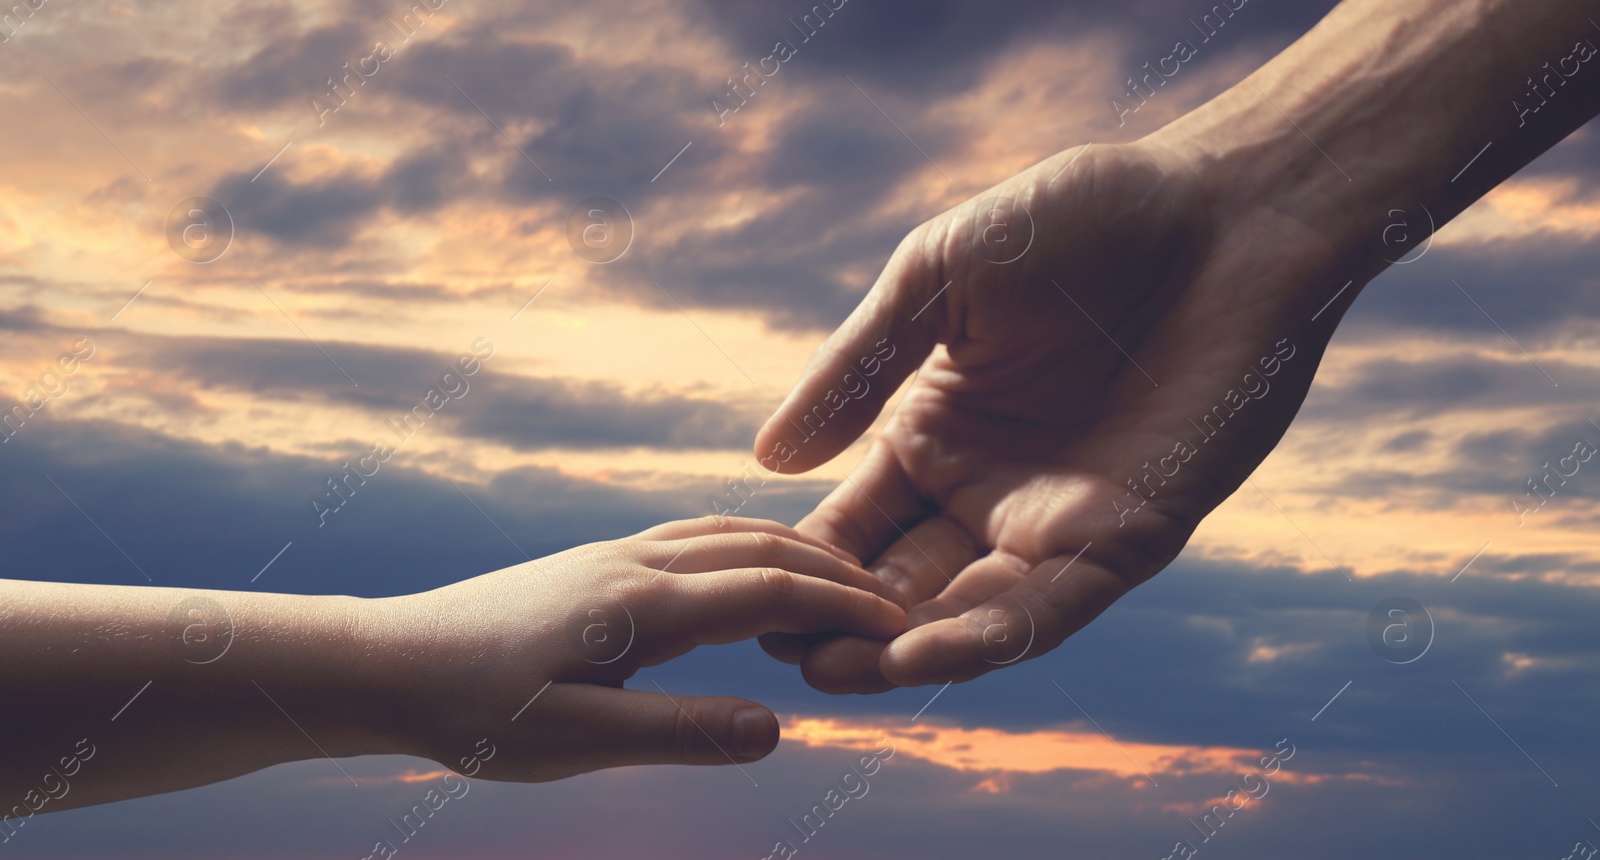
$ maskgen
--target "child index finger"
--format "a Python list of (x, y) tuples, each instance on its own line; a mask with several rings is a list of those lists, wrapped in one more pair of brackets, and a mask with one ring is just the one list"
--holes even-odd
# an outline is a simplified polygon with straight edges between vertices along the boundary
[(890, 639), (907, 629), (906, 612), (892, 602), (861, 589), (775, 567), (724, 570), (662, 578), (659, 582), (666, 592), (639, 622), (641, 628), (657, 636), (697, 644), (719, 644), (737, 641), (770, 632), (801, 633), (845, 632), (871, 638)]

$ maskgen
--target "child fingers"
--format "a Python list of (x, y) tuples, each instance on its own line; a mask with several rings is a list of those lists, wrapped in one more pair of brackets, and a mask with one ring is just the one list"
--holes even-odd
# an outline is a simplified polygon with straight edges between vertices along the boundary
[(1071, 576), (1059, 577), (1071, 557), (1063, 554), (1034, 566), (1026, 576), (1000, 591), (1001, 576), (953, 598), (939, 610), (959, 610), (959, 616), (924, 621), (907, 635), (888, 646), (880, 663), (884, 676), (899, 686), (912, 686), (971, 679), (999, 667), (1048, 652), (1099, 615), (1132, 587), (1126, 578), (1088, 556), (1076, 561)]
[(664, 543), (657, 554), (667, 556), (659, 562), (667, 572), (689, 574), (749, 567), (772, 567), (853, 587), (884, 597), (890, 596), (881, 580), (858, 565), (841, 559), (837, 554), (823, 550), (811, 542), (763, 531), (709, 535), (681, 541)]
[(699, 537), (743, 533), (764, 533), (808, 544), (825, 551), (848, 563), (860, 566), (861, 560), (851, 553), (816, 536), (804, 534), (789, 526), (769, 520), (751, 518), (707, 516), (702, 518), (669, 522), (641, 532), (636, 536), (645, 540), (667, 541), (678, 541)]
[(653, 690), (630, 690), (573, 683), (563, 702), (584, 734), (583, 747), (591, 751), (582, 770), (645, 764), (725, 765), (749, 762), (765, 757), (779, 742), (779, 723), (771, 711), (753, 702), (737, 698), (679, 696)]
[(906, 629), (906, 615), (899, 606), (881, 597), (833, 581), (773, 567), (756, 567), (663, 578), (659, 584), (664, 590), (648, 614), (641, 613), (640, 627), (659, 640), (684, 641), (696, 644), (718, 644), (736, 641), (771, 632), (798, 633), (847, 632), (870, 638), (891, 638)]
[(882, 655), (890, 642), (847, 635), (841, 635), (819, 642), (807, 652), (801, 665), (802, 675), (808, 684), (819, 691), (835, 695), (882, 693), (896, 686), (884, 677), (879, 666)]

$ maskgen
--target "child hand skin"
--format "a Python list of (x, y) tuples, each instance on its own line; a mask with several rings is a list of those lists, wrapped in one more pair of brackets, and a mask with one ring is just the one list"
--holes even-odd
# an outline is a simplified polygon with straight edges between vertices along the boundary
[(724, 764), (760, 760), (776, 746), (780, 727), (772, 713), (756, 703), (729, 697), (685, 697), (621, 686), (639, 668), (671, 660), (698, 645), (732, 642), (767, 632), (824, 633), (890, 638), (905, 630), (906, 616), (853, 557), (781, 525), (755, 519), (672, 522), (624, 539), (591, 544), (422, 593), (377, 599), (0, 580), (1, 730), (11, 750), (0, 764), (0, 816), (28, 815), (203, 785), (287, 761), (372, 754), (414, 754), (489, 780), (546, 781), (608, 767), (638, 764)]

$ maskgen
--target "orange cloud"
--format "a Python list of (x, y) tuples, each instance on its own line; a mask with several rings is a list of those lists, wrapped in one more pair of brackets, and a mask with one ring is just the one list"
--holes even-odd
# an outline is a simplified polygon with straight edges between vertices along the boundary
[[(1286, 759), (1267, 775), (1262, 775), (1262, 760), (1274, 751), (1220, 746), (1157, 744), (1117, 740), (1099, 732), (1064, 727), (1014, 732), (990, 728), (970, 728), (932, 723), (912, 727), (888, 726), (870, 721), (814, 717), (793, 717), (784, 724), (784, 739), (807, 747), (870, 751), (883, 747), (885, 738), (897, 754), (980, 778), (965, 790), (967, 795), (1011, 794), (1019, 776), (1058, 773), (1085, 774), (1088, 781), (1076, 780), (1082, 789), (1109, 790), (1119, 781), (1132, 791), (1159, 793), (1149, 798), (1153, 809), (1192, 816), (1224, 801), (1223, 790), (1241, 785), (1245, 775), (1253, 772), (1266, 784), (1318, 785), (1327, 782), (1359, 781), (1398, 786), (1404, 781), (1391, 775), (1369, 772), (1327, 773), (1304, 772)], [(1166, 781), (1199, 776), (1217, 795), (1198, 800), (1182, 797), (1161, 797), (1175, 791)]]
[(934, 724), (911, 728), (886, 728), (878, 724), (830, 718), (792, 718), (784, 728), (784, 739), (813, 747), (871, 750), (886, 736), (898, 753), (953, 770), (997, 775), (983, 781), (978, 790), (996, 792), (1008, 789), (1007, 775), (1044, 773), (1063, 770), (1092, 771), (1134, 781), (1135, 787), (1143, 787), (1152, 778), (1210, 773), (1233, 776), (1265, 753), (1257, 750), (1214, 746), (1171, 745), (1116, 741), (1101, 733), (1063, 728), (1016, 732), (987, 728), (967, 728)]

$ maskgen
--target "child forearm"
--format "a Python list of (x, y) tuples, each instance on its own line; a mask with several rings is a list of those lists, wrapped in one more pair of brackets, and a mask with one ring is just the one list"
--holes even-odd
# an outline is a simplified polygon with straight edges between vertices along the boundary
[(0, 677), (5, 691), (0, 726), (11, 750), (0, 764), (0, 814), (15, 817), (206, 784), (293, 759), (405, 751), (381, 729), (387, 713), (372, 672), (356, 671), (365, 649), (361, 627), (373, 602), (351, 597), (245, 593), (163, 588), (0, 581)]

